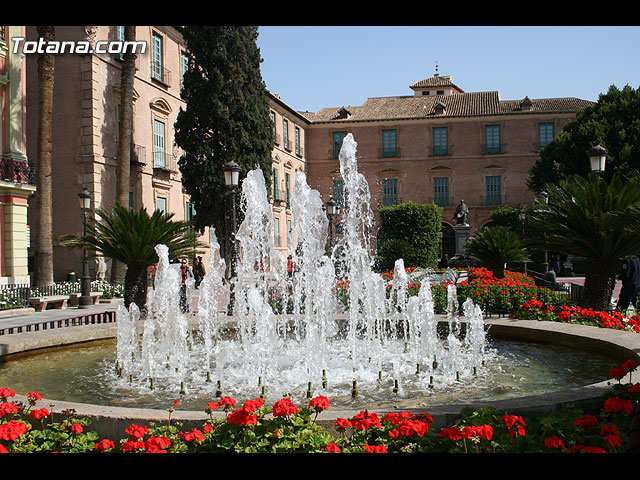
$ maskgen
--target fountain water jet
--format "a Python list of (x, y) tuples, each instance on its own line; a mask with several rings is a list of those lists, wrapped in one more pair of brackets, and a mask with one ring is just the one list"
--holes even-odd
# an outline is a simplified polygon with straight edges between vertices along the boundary
[[(328, 223), (319, 193), (308, 186), (304, 172), (297, 172), (291, 201), (293, 229), (298, 240), (295, 259), (297, 267), (292, 278), (288, 277), (284, 255), (273, 247), (272, 213), (261, 169), (249, 172), (242, 185), (242, 206), (245, 218), (237, 233), (239, 249), (236, 278), (232, 279), (235, 302), (232, 319), (218, 300), (229, 293), (223, 278), (225, 266), (218, 254), (218, 244), (213, 245), (209, 271), (200, 287), (197, 316), (188, 316), (180, 310), (178, 301), (180, 280), (178, 265), (169, 265), (167, 246), (156, 247), (160, 259), (155, 290), (149, 293), (141, 344), (136, 343), (137, 306), (119, 310), (117, 357), (126, 375), (170, 383), (173, 389), (185, 384), (190, 391), (214, 392), (218, 384), (225, 395), (245, 397), (265, 395), (277, 398), (288, 392), (324, 394), (334, 399), (349, 397), (352, 389), (357, 391), (358, 402), (393, 396), (409, 398), (417, 394), (428, 394), (434, 385), (453, 384), (483, 363), (485, 338), (482, 311), (469, 300), (462, 306), (467, 320), (466, 336), (461, 332), (455, 284), (447, 286), (447, 336), (438, 335), (429, 271), (423, 273), (418, 296), (408, 295), (409, 279), (401, 259), (396, 262), (394, 279), (389, 294), (382, 276), (374, 271), (369, 241), (374, 222), (368, 185), (357, 169), (355, 141), (350, 133), (344, 140), (339, 158), (347, 207), (341, 218), (344, 233), (327, 256), (326, 243)], [(341, 281), (348, 281), (347, 306), (339, 302), (333, 288)]]

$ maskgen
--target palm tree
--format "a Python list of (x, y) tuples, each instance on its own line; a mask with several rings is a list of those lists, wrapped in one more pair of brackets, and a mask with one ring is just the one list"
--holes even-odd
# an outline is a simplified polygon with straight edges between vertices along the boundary
[[(131, 159), (132, 141), (133, 106), (135, 65), (136, 53), (128, 50), (124, 53), (121, 74), (120, 109), (120, 117), (118, 137), (117, 171), (116, 178), (116, 201), (122, 205), (129, 205)], [(121, 284), (125, 274), (123, 264), (113, 260), (112, 265), (112, 281)], [(124, 41), (129, 42), (135, 42), (135, 26), (124, 26)]]
[[(54, 55), (50, 53), (40, 53), (38, 57), (38, 130), (36, 191), (35, 199), (38, 205), (36, 221), (36, 282), (38, 286), (53, 285), (53, 272), (52, 177), (52, 127), (54, 76)], [(55, 40), (55, 26), (37, 26), (38, 36), (47, 42)]]
[(527, 251), (523, 246), (516, 233), (507, 227), (503, 226), (492, 226), (479, 229), (467, 242), (465, 246), (465, 252), (476, 258), (485, 264), (493, 273), (496, 278), (503, 278), (505, 266), (506, 262), (526, 262), (530, 261)]
[(103, 208), (95, 209), (100, 221), (90, 216), (85, 224), (87, 232), (83, 235), (68, 235), (61, 238), (65, 245), (82, 247), (123, 263), (127, 268), (124, 283), (125, 294), (124, 301), (126, 308), (133, 302), (143, 311), (145, 307), (147, 292), (147, 268), (159, 261), (155, 248), (158, 244), (167, 245), (171, 259), (186, 258), (205, 245), (198, 240), (189, 222), (172, 220), (173, 214), (166, 214), (156, 209), (150, 217), (144, 207), (138, 212), (116, 203), (109, 211)]
[(615, 174), (610, 183), (592, 174), (587, 178), (573, 175), (556, 184), (547, 184), (545, 188), (549, 195), (548, 205), (538, 201), (531, 215), (531, 225), (541, 234), (526, 241), (528, 246), (542, 250), (551, 250), (586, 258), (587, 266), (584, 289), (580, 303), (582, 307), (603, 310), (609, 307), (619, 263), (622, 258), (640, 253), (639, 215), (640, 207), (640, 177), (624, 178)]

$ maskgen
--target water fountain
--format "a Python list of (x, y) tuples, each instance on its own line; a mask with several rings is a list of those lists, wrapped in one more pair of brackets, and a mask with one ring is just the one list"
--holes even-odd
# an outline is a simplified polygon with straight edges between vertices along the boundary
[[(117, 356), (120, 376), (131, 383), (176, 388), (193, 393), (199, 391), (244, 397), (258, 394), (280, 398), (284, 393), (308, 390), (346, 401), (375, 401), (392, 395), (408, 398), (438, 385), (449, 384), (478, 373), (484, 361), (485, 339), (482, 311), (468, 299), (463, 306), (467, 329), (461, 329), (455, 284), (448, 285), (447, 335), (439, 335), (431, 291), (432, 272), (422, 270), (420, 295), (408, 296), (409, 279), (401, 259), (396, 262), (394, 278), (389, 295), (381, 275), (373, 271), (369, 237), (373, 223), (368, 185), (363, 175), (357, 171), (355, 140), (350, 134), (345, 138), (339, 160), (349, 207), (342, 216), (344, 234), (327, 255), (326, 244), (328, 222), (319, 193), (308, 186), (304, 172), (296, 173), (291, 205), (294, 231), (298, 237), (295, 276), (288, 278), (284, 253), (277, 253), (273, 245), (272, 216), (262, 171), (250, 171), (243, 183), (242, 204), (245, 218), (237, 233), (239, 248), (236, 277), (233, 281), (234, 316), (229, 318), (219, 300), (228, 292), (218, 245), (213, 246), (208, 273), (200, 287), (197, 316), (180, 311), (178, 266), (169, 264), (167, 247), (156, 246), (159, 259), (155, 290), (150, 291), (147, 304), (148, 316), (141, 327), (137, 306), (119, 310)], [(339, 302), (333, 288), (338, 280), (336, 264), (343, 278), (349, 280), (347, 308)]]

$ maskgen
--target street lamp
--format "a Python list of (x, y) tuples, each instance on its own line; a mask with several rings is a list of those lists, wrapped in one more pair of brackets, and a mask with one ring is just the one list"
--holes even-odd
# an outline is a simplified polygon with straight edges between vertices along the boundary
[(329, 247), (333, 249), (333, 221), (335, 217), (338, 213), (338, 208), (337, 204), (331, 195), (330, 195), (326, 205), (326, 211), (329, 222)]
[[(549, 270), (548, 257), (548, 252), (546, 248), (545, 247), (544, 255), (543, 272), (546, 276)], [(546, 206), (547, 204), (548, 206), (549, 199), (549, 195), (546, 191), (542, 191), (540, 194)], [(544, 234), (545, 240), (546, 238), (546, 228)]]
[[(231, 193), (232, 213), (232, 238), (227, 237), (227, 241), (231, 241), (230, 250), (231, 255), (230, 262), (230, 280), (236, 277), (235, 267), (236, 257), (236, 188), (239, 183), (239, 177), (241, 169), (239, 165), (233, 161), (228, 161), (224, 167), (224, 172), (225, 184)], [(233, 282), (230, 282), (230, 300), (228, 310), (229, 315), (233, 315), (234, 293), (234, 286)]]
[[(519, 214), (518, 216), (521, 223), (522, 231), (522, 239), (524, 243), (525, 235), (525, 222), (526, 216), (523, 210), (523, 208), (521, 204), (519, 207)], [(527, 261), (523, 262), (524, 269), (524, 273), (526, 276), (528, 271), (527, 267)]]
[[(79, 308), (87, 308), (91, 305), (90, 290), (90, 282), (88, 262), (88, 252), (85, 246), (83, 249), (83, 270), (81, 280), (81, 295), (79, 299)], [(86, 228), (87, 214), (91, 208), (91, 194), (84, 186), (82, 192), (78, 194), (81, 209), (83, 216), (83, 236), (86, 236)]]
[(598, 144), (587, 151), (587, 154), (590, 160), (591, 171), (599, 175), (603, 173), (605, 169), (606, 160), (608, 151), (607, 149)]

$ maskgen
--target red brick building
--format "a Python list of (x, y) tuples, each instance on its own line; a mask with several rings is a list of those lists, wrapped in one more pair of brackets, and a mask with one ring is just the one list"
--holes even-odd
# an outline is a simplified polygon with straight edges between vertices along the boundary
[(405, 202), (426, 203), (434, 202), (443, 208), (443, 253), (451, 253), (453, 247), (453, 214), (461, 199), (469, 208), (469, 221), (471, 232), (489, 222), (491, 211), (501, 206), (531, 205), (535, 195), (526, 186), (530, 168), (539, 156), (539, 151), (575, 117), (577, 112), (592, 103), (575, 98), (501, 100), (498, 91), (466, 92), (454, 83), (451, 76), (436, 75), (410, 85), (413, 95), (369, 98), (363, 105), (325, 108), (314, 114), (307, 112), (306, 151), (307, 174), (311, 187), (317, 189), (326, 200), (330, 194), (339, 200), (341, 193), (338, 154), (343, 136), (350, 132), (356, 141), (359, 170), (366, 176), (371, 192), (373, 208)]

